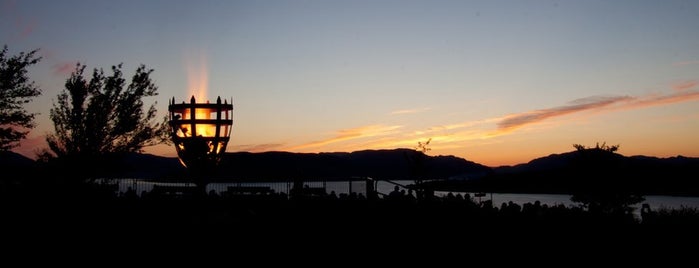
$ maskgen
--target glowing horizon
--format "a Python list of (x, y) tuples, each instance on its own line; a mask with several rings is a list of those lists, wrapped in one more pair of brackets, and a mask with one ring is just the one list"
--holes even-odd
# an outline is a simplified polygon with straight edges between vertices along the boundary
[[(0, 37), (7, 42), (10, 54), (39, 48), (43, 60), (29, 72), (43, 94), (25, 108), (36, 115), (36, 127), (15, 151), (27, 154), (46, 146), (42, 137), (53, 130), (48, 111), (77, 62), (92, 68), (105, 68), (123, 62), (125, 79), (140, 63), (152, 68), (159, 95), (143, 102), (157, 102), (158, 116), (165, 116), (169, 99), (188, 101), (192, 95), (200, 103), (212, 96), (224, 96), (235, 103), (234, 122), (227, 151), (348, 152), (367, 149), (413, 148), (430, 138), (431, 155), (452, 155), (490, 166), (520, 164), (549, 154), (573, 151), (572, 144), (619, 143), (621, 155), (676, 156), (699, 157), (699, 77), (699, 39), (695, 25), (699, 25), (699, 2), (673, 0), (641, 3), (629, 0), (604, 2), (578, 1), (482, 1), (310, 1), (225, 1), (202, 5), (193, 1), (169, 6), (157, 1), (111, 4), (99, 1), (52, 2), (0, 0)], [(174, 157), (175, 149), (163, 145), (145, 148), (145, 152)], [(80, 25), (81, 36), (75, 36), (75, 25)]]
[[(695, 81), (686, 81), (669, 85), (670, 92), (649, 94), (642, 96), (594, 96), (576, 99), (566, 105), (529, 111), (498, 117), (426, 127), (426, 130), (401, 131), (406, 126), (374, 124), (338, 130), (332, 135), (325, 139), (309, 141), (301, 144), (294, 145), (284, 142), (241, 146), (248, 152), (282, 151), (312, 153), (327, 152), (348, 152), (372, 149), (414, 148), (417, 143), (430, 139), (433, 152), (447, 152), (468, 146), (458, 143), (477, 141), (479, 142), (505, 135), (509, 135), (521, 128), (534, 124), (540, 124), (545, 121), (557, 117), (572, 116), (572, 114), (587, 112), (598, 116), (608, 113), (613, 113), (699, 100), (699, 84)], [(450, 154), (489, 166), (511, 165), (523, 163), (545, 155), (535, 155), (528, 159), (519, 158), (518, 162), (512, 162), (506, 158), (499, 159), (491, 157), (480, 158), (476, 156), (469, 157), (457, 153)], [(175, 152), (168, 152), (171, 148), (156, 147), (146, 148), (146, 152), (173, 157)], [(392, 111), (389, 115), (415, 114), (430, 109), (422, 108), (418, 109)], [(24, 147), (40, 144), (45, 145), (43, 138), (32, 137), (24, 142)], [(31, 157), (26, 148), (13, 150)], [(653, 156), (667, 156), (680, 155), (669, 152)], [(567, 121), (560, 121), (546, 127), (551, 128), (558, 124), (567, 124)], [(211, 116), (197, 113), (197, 118), (208, 118)], [(197, 72), (200, 78), (206, 72)], [(547, 153), (560, 153), (566, 151), (555, 151)], [(699, 119), (699, 112), (696, 117), (687, 119)], [(697, 156), (695, 153), (684, 156)], [(197, 132), (206, 131), (198, 128)]]
[[(333, 137), (296, 146), (283, 147), (278, 143), (274, 148), (295, 152), (314, 152), (355, 151), (369, 149), (389, 149), (414, 147), (418, 142), (431, 139), (434, 151), (443, 151), (444, 149), (463, 148), (463, 145), (453, 145), (453, 143), (477, 140), (485, 140), (509, 134), (517, 129), (531, 124), (535, 124), (548, 119), (583, 112), (591, 112), (599, 114), (610, 113), (633, 109), (637, 109), (699, 100), (699, 91), (694, 88), (699, 84), (694, 81), (689, 81), (669, 86), (675, 91), (667, 94), (652, 94), (638, 97), (626, 96), (595, 96), (577, 99), (572, 101), (567, 105), (518, 113), (496, 118), (490, 118), (441, 126), (433, 126), (424, 131), (415, 131), (411, 133), (396, 131), (404, 126), (392, 126), (370, 125), (340, 130)], [(348, 141), (350, 140), (360, 140), (350, 145), (340, 145), (336, 147), (321, 147)], [(400, 113), (392, 112), (392, 114), (413, 113), (418, 110), (400, 110)], [(481, 126), (496, 125), (495, 131)], [(500, 162), (492, 158), (488, 163)], [(525, 162), (507, 163), (511, 165)], [(449, 132), (460, 129), (467, 129), (454, 132)], [(372, 140), (366, 140), (374, 137), (380, 137)]]

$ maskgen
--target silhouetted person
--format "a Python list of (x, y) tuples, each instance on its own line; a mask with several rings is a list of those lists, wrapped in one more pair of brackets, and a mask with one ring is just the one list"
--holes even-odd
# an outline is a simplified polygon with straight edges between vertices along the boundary
[(138, 197), (136, 193), (133, 189), (132, 187), (128, 187), (126, 192), (124, 193), (123, 197), (130, 200), (134, 199), (137, 199)]
[(299, 178), (295, 178), (293, 182), (293, 185), (291, 190), (290, 193), (291, 198), (293, 198), (297, 197), (301, 195), (303, 190), (303, 180), (302, 180)]
[(213, 189), (209, 191), (208, 196), (209, 198), (214, 199), (214, 200), (219, 198), (220, 197), (217, 192)]
[(389, 199), (394, 200), (400, 200), (402, 196), (400, 190), (399, 186), (395, 185), (397, 186), (394, 186), (394, 190), (393, 191), (389, 193)]
[(416, 200), (416, 198), (413, 193), (413, 190), (411, 189), (409, 189), (407, 195), (406, 194), (406, 199), (411, 202)]
[(648, 203), (644, 203), (643, 205), (642, 203), (641, 214), (642, 222), (646, 223), (650, 223), (652, 220), (653, 212), (652, 212)]

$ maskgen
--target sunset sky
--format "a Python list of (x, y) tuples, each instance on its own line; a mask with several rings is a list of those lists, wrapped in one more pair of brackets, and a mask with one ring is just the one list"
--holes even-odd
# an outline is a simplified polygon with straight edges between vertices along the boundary
[[(10, 55), (39, 48), (43, 61), (30, 68), (30, 76), (43, 91), (26, 109), (38, 113), (37, 126), (15, 151), (32, 157), (37, 148), (45, 147), (44, 134), (54, 131), (48, 112), (78, 61), (90, 70), (124, 63), (124, 75), (130, 78), (140, 63), (155, 70), (152, 76), (161, 95), (143, 100), (148, 104), (156, 101), (162, 119), (167, 110), (168, 99), (184, 100), (193, 94), (234, 99), (234, 127), (227, 151), (349, 152), (366, 149), (412, 148), (431, 138), (429, 155), (454, 155), (489, 166), (514, 165), (554, 153), (573, 151), (572, 143), (594, 146), (596, 142), (621, 145), (619, 152), (624, 155), (699, 156), (699, 1), (515, 1), (388, 1), (384, 0), (192, 1), (69, 1), (0, 0), (0, 45), (8, 45)], [(146, 147), (146, 152), (166, 156), (176, 156), (173, 146)]]

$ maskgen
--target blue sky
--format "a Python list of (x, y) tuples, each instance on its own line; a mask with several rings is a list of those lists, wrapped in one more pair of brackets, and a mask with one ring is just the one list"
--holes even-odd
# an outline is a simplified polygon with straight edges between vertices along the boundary
[[(598, 141), (621, 145), (620, 153), (662, 156), (699, 156), (699, 141), (693, 136), (699, 129), (699, 1), (111, 1), (1, 1), (0, 36), (12, 53), (39, 48), (44, 59), (30, 73), (44, 93), (27, 107), (38, 114), (37, 126), (18, 151), (27, 154), (41, 145), (42, 136), (53, 129), (47, 113), (77, 61), (91, 68), (106, 68), (122, 62), (127, 75), (141, 63), (155, 70), (153, 77), (159, 88), (158, 109), (165, 114), (168, 98), (184, 99), (191, 95), (188, 79), (193, 72), (206, 79), (208, 98), (233, 98), (235, 123), (228, 151), (260, 151), (275, 150), (305, 152), (344, 151), (417, 146), (417, 142), (432, 138), (430, 154), (454, 155), (491, 166), (525, 162), (534, 158), (572, 150), (572, 143), (593, 145)], [(174, 148), (160, 146), (146, 151), (174, 157)]]

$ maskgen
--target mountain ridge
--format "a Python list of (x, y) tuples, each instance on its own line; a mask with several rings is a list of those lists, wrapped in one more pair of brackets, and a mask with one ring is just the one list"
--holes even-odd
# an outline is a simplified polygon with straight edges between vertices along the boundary
[(466, 191), (547, 193), (570, 194), (584, 190), (588, 191), (596, 189), (613, 189), (623, 192), (631, 192), (643, 194), (651, 194), (699, 196), (699, 158), (682, 156), (677, 156), (662, 158), (658, 157), (637, 155), (627, 156), (598, 149), (589, 149), (580, 151), (573, 151), (537, 158), (525, 163), (512, 166), (502, 166), (493, 168), (493, 172), (490, 176), (476, 180), (466, 181), (435, 182), (433, 186), (438, 189)]
[[(541, 193), (570, 193), (580, 188), (595, 185), (602, 187), (610, 186), (650, 194), (699, 195), (699, 172), (699, 158), (679, 155), (665, 158), (641, 155), (626, 156), (616, 153), (602, 153), (586, 155), (576, 151), (553, 154), (533, 159), (528, 162), (511, 166), (490, 167), (451, 155), (430, 156), (411, 149), (400, 149), (364, 150), (350, 152), (295, 153), (280, 151), (258, 152), (232, 152), (224, 154), (217, 172), (213, 174), (212, 181), (286, 181), (294, 179), (313, 180), (343, 180), (360, 177), (395, 180), (432, 179), (440, 180), (431, 185), (435, 190), (456, 191), (516, 192)], [(151, 179), (187, 179), (188, 174), (177, 158), (145, 154), (131, 153), (109, 163), (108, 168), (97, 172), (107, 177)], [(4, 152), (1, 156), (0, 167), (13, 177), (30, 177), (31, 173), (41, 169), (40, 163), (13, 152)]]
[[(230, 152), (223, 155), (218, 168), (212, 177), (220, 179), (242, 179), (275, 180), (296, 178), (313, 179), (344, 179), (352, 177), (370, 177), (386, 179), (411, 179), (417, 176), (444, 179), (457, 175), (467, 174), (473, 172), (490, 172), (491, 168), (465, 159), (449, 155), (430, 156), (411, 149), (397, 149), (363, 150), (348, 152), (297, 153), (280, 151), (272, 151), (255, 153), (249, 152)], [(107, 167), (95, 171), (107, 177), (122, 177), (147, 179), (168, 178), (182, 178), (187, 176), (186, 169), (179, 162), (178, 158), (139, 153), (130, 153), (117, 157), (112, 157)], [(22, 174), (23, 170), (29, 171), (42, 164), (15, 152), (8, 152), (2, 157), (5, 166)], [(19, 166), (10, 162), (25, 163)], [(91, 168), (87, 164), (84, 168)]]

